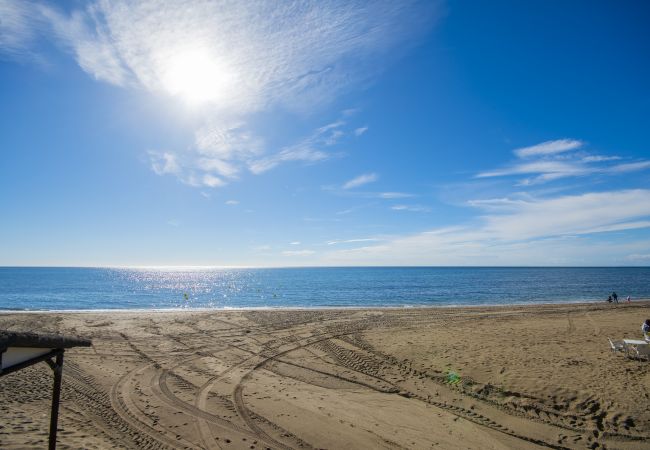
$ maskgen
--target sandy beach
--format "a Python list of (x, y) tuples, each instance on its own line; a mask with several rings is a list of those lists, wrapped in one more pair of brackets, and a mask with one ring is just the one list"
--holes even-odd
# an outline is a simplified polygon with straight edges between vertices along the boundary
[[(0, 315), (0, 329), (65, 333), (91, 338), (94, 346), (66, 351), (58, 448), (308, 449), (313, 448), (344, 449), (413, 448), (468, 449), (598, 448), (617, 449), (650, 448), (650, 363), (610, 353), (607, 338), (641, 338), (640, 323), (650, 316), (650, 301), (616, 305), (580, 304), (513, 307), (407, 309), (69, 313), (7, 313)], [(43, 363), (0, 379), (0, 447), (5, 449), (44, 448), (47, 441), (51, 379), (50, 369)]]

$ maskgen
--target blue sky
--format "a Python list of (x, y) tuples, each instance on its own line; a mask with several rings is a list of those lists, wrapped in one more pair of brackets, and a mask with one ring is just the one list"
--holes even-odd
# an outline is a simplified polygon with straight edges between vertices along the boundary
[(183, 2), (184, 6), (160, 0), (136, 2), (41, 2), (0, 0), (0, 249), (0, 265), (216, 265), (239, 266), (352, 265), (647, 265), (650, 261), (650, 86), (650, 8), (646, 2), (487, 2)]

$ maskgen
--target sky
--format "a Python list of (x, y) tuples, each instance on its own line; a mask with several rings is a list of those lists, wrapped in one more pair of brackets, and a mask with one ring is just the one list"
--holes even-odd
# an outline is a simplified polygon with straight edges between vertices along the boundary
[(648, 266), (650, 257), (650, 3), (641, 1), (338, 1), (85, 1), (51, 2), (0, 0), (0, 266), (295, 266), (402, 265), (461, 266)]

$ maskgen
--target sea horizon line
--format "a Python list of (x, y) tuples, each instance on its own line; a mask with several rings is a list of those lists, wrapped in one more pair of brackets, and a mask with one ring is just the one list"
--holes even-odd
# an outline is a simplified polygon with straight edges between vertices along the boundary
[(591, 268), (595, 269), (602, 268), (649, 268), (650, 265), (536, 265), (265, 265), (143, 265), (0, 265), (0, 269), (95, 269), (168, 270), (222, 270), (245, 269), (352, 269), (375, 268), (412, 268), (416, 269), (431, 268), (467, 268), (490, 269), (508, 268), (512, 269), (539, 268)]

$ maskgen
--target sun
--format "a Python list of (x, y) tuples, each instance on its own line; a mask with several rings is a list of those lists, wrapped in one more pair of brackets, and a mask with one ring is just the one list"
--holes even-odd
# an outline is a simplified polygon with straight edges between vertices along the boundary
[(164, 66), (162, 81), (164, 88), (172, 95), (177, 96), (192, 104), (198, 104), (223, 101), (232, 91), (235, 78), (223, 62), (214, 57), (208, 50), (200, 48), (176, 52), (170, 57)]

